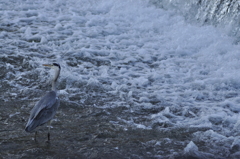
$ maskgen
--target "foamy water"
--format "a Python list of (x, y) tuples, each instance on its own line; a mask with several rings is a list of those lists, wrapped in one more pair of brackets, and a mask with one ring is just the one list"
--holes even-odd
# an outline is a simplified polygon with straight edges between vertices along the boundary
[[(240, 46), (234, 43), (234, 37), (229, 37), (226, 30), (210, 26), (200, 26), (196, 24), (190, 24), (181, 16), (172, 11), (168, 11), (157, 8), (144, 0), (108, 1), (99, 0), (65, 1), (46, 1), (11, 1), (2, 3), (0, 14), (0, 26), (1, 70), (1, 101), (6, 102), (17, 100), (22, 102), (29, 101), (23, 105), (10, 107), (6, 114), (1, 117), (2, 124), (13, 116), (20, 116), (27, 121), (29, 111), (34, 104), (46, 90), (50, 89), (49, 82), (49, 72), (40, 65), (45, 63), (58, 62), (62, 67), (62, 71), (58, 86), (60, 97), (65, 106), (70, 105), (76, 106), (75, 111), (70, 115), (77, 116), (82, 114), (76, 110), (91, 107), (98, 109), (109, 115), (108, 122), (120, 127), (126, 131), (130, 128), (134, 130), (154, 132), (166, 134), (162, 138), (148, 137), (141, 142), (159, 151), (149, 151), (148, 157), (160, 158), (166, 156), (191, 155), (197, 157), (228, 157), (238, 151), (240, 143), (239, 136), (239, 104), (240, 74), (239, 70), (240, 52)], [(70, 114), (60, 110), (59, 121), (64, 122), (64, 117)], [(157, 149), (165, 145), (169, 147), (168, 151), (162, 152)], [(2, 138), (7, 139), (6, 134), (2, 134)], [(135, 153), (141, 158), (145, 155)], [(110, 110), (120, 110), (120, 112), (112, 111)]]

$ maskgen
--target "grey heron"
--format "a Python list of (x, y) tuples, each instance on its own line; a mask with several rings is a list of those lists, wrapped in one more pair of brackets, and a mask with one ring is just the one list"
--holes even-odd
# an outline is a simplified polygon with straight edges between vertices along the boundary
[[(41, 98), (36, 104), (31, 111), (29, 119), (25, 128), (25, 131), (28, 132), (32, 132), (35, 128), (44, 124), (47, 122), (50, 122), (51, 120), (55, 115), (58, 108), (60, 104), (60, 101), (57, 95), (56, 84), (58, 78), (60, 73), (61, 68), (59, 64), (55, 63), (51, 64), (43, 64), (43, 66), (47, 66), (52, 68), (55, 72), (55, 74), (52, 81), (52, 90), (46, 93), (46, 95)], [(50, 139), (50, 126), (49, 124), (48, 131), (48, 142)], [(35, 141), (36, 139), (36, 131), (35, 133)]]

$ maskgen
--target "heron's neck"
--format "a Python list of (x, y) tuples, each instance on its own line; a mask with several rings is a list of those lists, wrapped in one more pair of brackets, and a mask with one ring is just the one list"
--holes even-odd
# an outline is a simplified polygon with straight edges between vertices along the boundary
[(56, 83), (60, 73), (60, 71), (58, 68), (56, 71), (55, 69), (55, 74), (53, 79), (52, 82), (52, 90), (55, 91), (56, 91)]
[(53, 80), (52, 83), (52, 91), (56, 91), (56, 84)]

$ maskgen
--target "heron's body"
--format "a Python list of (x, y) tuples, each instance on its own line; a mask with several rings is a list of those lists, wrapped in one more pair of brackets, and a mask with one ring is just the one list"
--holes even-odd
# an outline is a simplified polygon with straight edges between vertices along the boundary
[(28, 122), (25, 129), (28, 132), (30, 132), (34, 130), (35, 128), (44, 124), (52, 119), (56, 113), (57, 110), (59, 106), (60, 101), (57, 96), (57, 94), (55, 91), (51, 91), (41, 98), (41, 99), (34, 107), (31, 112)]
[[(55, 115), (58, 108), (60, 104), (60, 101), (57, 95), (56, 86), (57, 85), (55, 85), (60, 73), (61, 68), (59, 64), (54, 63), (51, 65), (45, 65), (43, 66), (48, 66), (54, 69), (55, 71), (55, 75), (52, 82), (52, 90), (48, 92), (45, 96), (42, 97), (38, 103), (36, 103), (36, 104), (31, 111), (29, 119), (25, 129), (26, 132), (32, 132), (35, 128), (44, 124), (52, 119)], [(48, 140), (50, 140), (50, 132), (48, 132)]]

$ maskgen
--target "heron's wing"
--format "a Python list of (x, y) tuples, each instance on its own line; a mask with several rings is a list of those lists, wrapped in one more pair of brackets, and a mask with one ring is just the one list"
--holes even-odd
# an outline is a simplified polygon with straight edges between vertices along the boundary
[(44, 109), (48, 109), (52, 107), (56, 101), (57, 100), (56, 93), (55, 91), (51, 91), (49, 92), (44, 96), (40, 99), (40, 100), (34, 107), (31, 112), (30, 119), (32, 119), (36, 117), (37, 117), (37, 116), (41, 110), (42, 111)]
[(60, 99), (56, 98), (55, 103), (50, 107), (46, 107), (42, 109), (41, 110), (35, 117), (34, 120), (36, 122), (38, 122), (38, 125), (41, 125), (47, 122), (53, 118), (56, 113), (57, 110), (59, 105), (59, 100)]
[(60, 102), (57, 96), (56, 97), (56, 92), (52, 91), (50, 91), (43, 97), (41, 99), (34, 107), (31, 112), (28, 122), (25, 129), (28, 132), (30, 132), (36, 128), (36, 127), (41, 125), (52, 119), (56, 112), (60, 103)]

